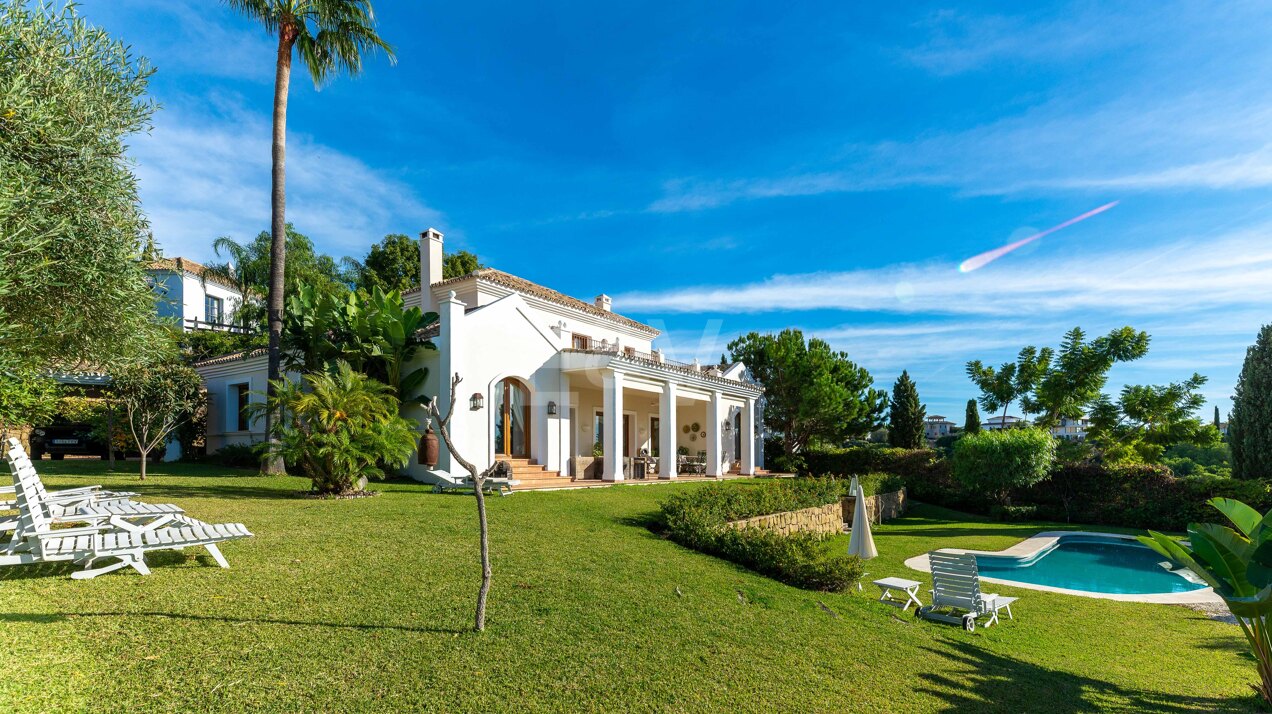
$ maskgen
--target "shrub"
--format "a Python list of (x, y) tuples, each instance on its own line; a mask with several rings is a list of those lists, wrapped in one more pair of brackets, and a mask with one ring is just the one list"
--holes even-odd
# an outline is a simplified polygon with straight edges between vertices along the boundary
[(263, 403), (254, 403), (249, 408), (254, 416), (260, 416), (268, 408), (285, 415), (274, 423), (272, 430), (278, 441), (278, 455), (299, 468), (301, 474), (311, 479), (313, 491), (320, 493), (344, 493), (353, 490), (354, 482), (366, 478), (383, 478), (382, 464), (391, 467), (405, 466), (416, 447), (416, 422), (399, 416), (399, 403), (389, 387), (353, 370), (347, 362), (337, 362), (335, 372), (304, 375), (304, 385), (286, 379), (275, 382), (276, 395)]
[(1165, 466), (1140, 464), (1112, 466), (1096, 464), (1064, 464), (1056, 467), (1049, 478), (1017, 494), (1019, 498), (1038, 504), (1038, 514), (1043, 517), (1074, 522), (1179, 531), (1207, 515), (1206, 501), (1215, 497), (1235, 498), (1261, 508), (1272, 508), (1272, 502), (1267, 483), (1227, 478), (1203, 477), (1176, 478)]
[(1034, 505), (995, 505), (990, 510), (990, 516), (998, 520), (1016, 522), (1033, 520), (1038, 517), (1039, 508)]
[(230, 444), (222, 447), (210, 457), (210, 461), (231, 468), (259, 469), (265, 449), (265, 443), (257, 444)]
[(887, 447), (853, 447), (845, 449), (810, 451), (803, 454), (808, 466), (803, 473), (846, 477), (874, 473), (885, 473), (898, 477), (908, 490), (908, 495), (918, 500), (957, 508), (970, 502), (962, 488), (952, 477), (949, 461), (933, 450), (923, 449), (912, 450)]
[(1055, 440), (1047, 432), (1037, 429), (1005, 429), (966, 435), (955, 444), (953, 461), (955, 477), (969, 490), (984, 494), (1001, 504), (1009, 504), (1012, 489), (1026, 488), (1046, 478), (1055, 456)]
[(798, 587), (817, 590), (843, 591), (860, 579), (862, 572), (861, 560), (853, 556), (827, 554), (823, 548), (822, 537), (811, 533), (784, 535), (761, 528), (733, 528), (725, 525), (730, 521), (836, 503), (846, 490), (846, 483), (833, 478), (774, 481), (746, 486), (716, 485), (691, 492), (676, 494), (662, 503), (660, 521), (668, 536), (684, 546), (726, 559), (765, 575)]
[(801, 588), (820, 591), (843, 592), (853, 586), (863, 576), (863, 566), (860, 558), (844, 554), (828, 555), (824, 550), (822, 538), (813, 533), (799, 532), (786, 535), (760, 528), (724, 528), (714, 539), (713, 543), (703, 551), (719, 556), (767, 576)]

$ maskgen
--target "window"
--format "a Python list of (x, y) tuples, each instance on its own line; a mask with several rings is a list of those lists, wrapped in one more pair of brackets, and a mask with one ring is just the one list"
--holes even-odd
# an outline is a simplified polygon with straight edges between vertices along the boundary
[(209, 323), (218, 324), (222, 323), (222, 312), (223, 302), (221, 298), (210, 296), (205, 296), (205, 321)]
[(237, 417), (236, 430), (241, 432), (250, 430), (249, 420), (246, 410), (250, 402), (248, 384), (237, 384), (232, 386)]
[(656, 458), (660, 456), (660, 417), (650, 417), (650, 455)]
[(591, 339), (589, 336), (578, 334), (574, 334), (572, 337), (572, 346), (574, 349), (585, 350), (591, 349)]
[(594, 413), (593, 436), (593, 452), (598, 445), (603, 449), (604, 439), (604, 429), (603, 412), (598, 410)]

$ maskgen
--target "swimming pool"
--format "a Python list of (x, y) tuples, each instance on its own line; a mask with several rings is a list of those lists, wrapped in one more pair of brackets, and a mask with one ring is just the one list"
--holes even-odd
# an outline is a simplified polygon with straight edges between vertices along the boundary
[(1208, 587), (1188, 570), (1169, 570), (1161, 564), (1167, 559), (1134, 540), (1111, 535), (1089, 534), (1063, 534), (1038, 551), (1021, 556), (976, 553), (979, 574), (987, 578), (1095, 593), (1126, 594), (1157, 594), (1190, 592)]

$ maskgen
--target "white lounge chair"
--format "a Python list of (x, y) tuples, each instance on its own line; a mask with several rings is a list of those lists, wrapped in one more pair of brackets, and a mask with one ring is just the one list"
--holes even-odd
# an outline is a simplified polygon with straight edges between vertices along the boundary
[[(1004, 609), (1010, 619), (1014, 619), (1010, 606), (1017, 598), (981, 593), (975, 554), (968, 553), (954, 553), (937, 550), (928, 554), (933, 580), (932, 605), (920, 608), (918, 612), (922, 617), (961, 625), (969, 632), (974, 631), (978, 617), (988, 617), (985, 627), (998, 623), (998, 612)], [(947, 609), (948, 613), (936, 612), (942, 608)]]
[[(48, 492), (18, 440), (9, 438), (9, 458), (22, 460), (31, 466), (12, 473), (14, 480), (21, 479), (28, 499), (35, 499), (43, 503), (50, 518), (55, 522), (84, 522), (95, 523), (116, 517), (123, 528), (138, 530), (136, 520), (148, 519), (148, 526), (153, 527), (160, 524), (163, 516), (182, 514), (184, 510), (172, 504), (149, 504), (131, 501), (126, 497), (137, 494), (96, 490), (97, 486), (53, 492)], [(0, 533), (18, 529), (19, 521), (15, 518), (0, 520)], [(15, 498), (12, 502), (0, 503), (0, 508), (11, 510), (19, 508)], [(20, 533), (14, 533), (13, 541), (20, 540)], [(8, 488), (15, 493), (18, 483)]]
[[(228, 568), (228, 563), (218, 549), (216, 543), (253, 535), (241, 524), (209, 524), (178, 514), (161, 514), (162, 524), (130, 524), (120, 516), (107, 513), (73, 516), (73, 520), (90, 522), (88, 526), (54, 529), (54, 518), (49, 515), (47, 504), (26, 489), (35, 468), (21, 447), (12, 444), (7, 458), (14, 477), (18, 516), (18, 524), (8, 552), (0, 556), (0, 565), (66, 561), (84, 564), (85, 569), (71, 574), (73, 579), (85, 579), (130, 566), (144, 575), (150, 572), (144, 561), (144, 553), (155, 550), (182, 549), (186, 547), (204, 547), (221, 567)], [(94, 562), (101, 559), (115, 559), (114, 564), (93, 568)]]

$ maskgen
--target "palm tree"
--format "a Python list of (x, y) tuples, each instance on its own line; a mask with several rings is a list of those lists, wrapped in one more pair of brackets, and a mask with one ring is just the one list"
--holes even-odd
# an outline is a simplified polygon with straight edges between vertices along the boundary
[[(278, 36), (272, 136), (271, 258), (267, 304), (269, 339), (268, 373), (270, 398), (275, 394), (275, 384), (281, 377), (280, 341), (283, 324), (286, 225), (285, 210), (285, 140), (287, 105), (293, 49), (298, 51), (300, 58), (317, 86), (339, 69), (356, 76), (362, 70), (362, 55), (381, 50), (394, 62), (393, 50), (374, 31), (375, 20), (370, 0), (224, 0), (230, 7), (261, 22), (267, 31)], [(262, 464), (265, 473), (282, 473), (284, 469), (281, 458), (272, 456)], [(273, 413), (265, 412), (266, 434), (272, 434)]]

